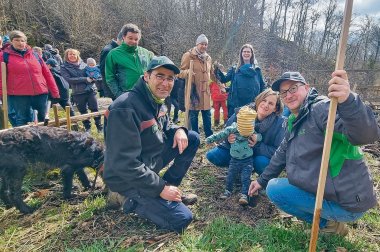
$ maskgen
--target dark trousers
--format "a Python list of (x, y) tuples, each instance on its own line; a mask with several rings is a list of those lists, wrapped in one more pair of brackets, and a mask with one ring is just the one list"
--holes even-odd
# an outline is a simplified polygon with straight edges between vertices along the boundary
[[(189, 225), (192, 220), (192, 214), (188, 207), (180, 202), (174, 202), (165, 200), (160, 197), (150, 197), (139, 193), (138, 189), (132, 189), (122, 193), (124, 196), (129, 197), (123, 207), (125, 213), (128, 213), (133, 210), (138, 215), (151, 221), (161, 228), (173, 231), (180, 233)], [(170, 161), (174, 160), (172, 165), (164, 174), (163, 179), (169, 184), (177, 186), (180, 184), (188, 169), (196, 153), (200, 142), (198, 133), (189, 130), (188, 139), (188, 146), (182, 154), (179, 154), (178, 148), (172, 148), (173, 140), (168, 141), (165, 143), (165, 147), (162, 153), (163, 163), (164, 168)]]
[[(88, 112), (87, 107), (92, 112), (97, 112), (98, 110), (98, 105), (96, 97), (96, 93), (92, 92), (89, 93), (81, 94), (74, 95), (73, 97), (74, 101), (77, 105), (78, 110), (81, 114), (85, 114)], [(95, 125), (96, 123), (97, 128), (101, 127), (101, 118), (100, 116), (98, 117), (94, 117)], [(86, 130), (90, 129), (91, 128), (91, 124), (90, 120), (84, 120), (83, 123)]]
[(232, 192), (236, 176), (239, 172), (240, 170), (241, 174), (241, 184), (242, 182), (241, 193), (247, 195), (248, 195), (248, 191), (250, 183), (250, 180), (253, 169), (252, 161), (252, 157), (251, 157), (244, 159), (240, 160), (240, 159), (231, 158), (229, 166), (227, 178), (226, 183), (226, 189)]
[(207, 137), (212, 135), (213, 133), (212, 129), (211, 128), (211, 111), (209, 110), (189, 110), (189, 114), (191, 127), (192, 130), (197, 132), (198, 134), (199, 132), (198, 123), (198, 119), (199, 111), (201, 111), (203, 124), (204, 128), (205, 136)]
[(37, 117), (39, 122), (43, 122), (46, 114), (47, 108), (46, 103), (47, 105), (48, 94), (40, 94), (42, 95), (30, 96), (8, 96), (9, 104), (10, 104), (9, 109), (9, 116), (12, 126), (15, 127), (25, 125), (29, 122), (33, 122), (33, 110), (36, 110), (38, 112)]

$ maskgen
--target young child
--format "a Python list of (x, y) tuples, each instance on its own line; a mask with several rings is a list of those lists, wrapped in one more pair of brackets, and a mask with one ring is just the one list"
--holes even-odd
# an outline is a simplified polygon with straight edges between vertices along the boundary
[(86, 76), (91, 78), (95, 80), (101, 80), (102, 78), (100, 70), (96, 65), (96, 63), (95, 59), (91, 58), (88, 58), (87, 61), (87, 65), (85, 69), (86, 75)]
[(228, 97), (228, 93), (226, 91), (224, 84), (223, 84), (218, 81), (219, 82), (211, 82), (210, 87), (211, 93), (211, 97), (213, 102), (214, 114), (214, 126), (218, 126), (220, 122), (220, 108), (224, 109), (223, 110), (223, 115), (224, 123), (226, 123), (228, 119), (228, 112), (226, 102)]
[[(253, 159), (252, 161), (253, 152), (252, 148), (249, 146), (248, 139), (254, 132), (254, 125), (257, 115), (256, 111), (248, 106), (244, 106), (239, 111), (237, 115), (237, 123), (234, 122), (232, 125), (219, 132), (208, 137), (206, 141), (208, 144), (225, 139), (231, 134), (235, 134), (236, 138), (235, 142), (231, 144), (230, 152), (231, 156), (226, 183), (226, 190), (219, 198), (225, 199), (231, 196), (236, 175), (241, 171), (241, 184), (242, 182), (241, 192), (239, 200), (240, 205), (248, 205), (248, 191), (250, 183), (250, 179), (253, 169)], [(257, 133), (257, 141), (261, 141), (262, 138), (261, 134)]]

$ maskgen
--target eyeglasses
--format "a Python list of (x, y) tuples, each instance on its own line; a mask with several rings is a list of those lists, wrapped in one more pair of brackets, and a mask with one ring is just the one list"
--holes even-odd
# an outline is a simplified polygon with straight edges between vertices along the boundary
[(171, 83), (175, 81), (175, 77), (169, 76), (170, 77), (165, 77), (165, 75), (161, 74), (150, 74), (154, 76), (155, 76), (156, 79), (160, 81), (165, 81), (166, 79), (168, 83)]
[(297, 84), (290, 87), (289, 89), (285, 90), (284, 90), (279, 93), (281, 98), (286, 98), (288, 91), (291, 94), (293, 94), (297, 92), (298, 91), (298, 87), (303, 85), (305, 85), (301, 83), (297, 83)]

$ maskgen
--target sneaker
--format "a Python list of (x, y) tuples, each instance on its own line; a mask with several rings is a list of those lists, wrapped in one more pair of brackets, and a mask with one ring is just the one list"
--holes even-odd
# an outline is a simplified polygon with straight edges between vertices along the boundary
[(240, 205), (244, 206), (248, 205), (248, 196), (244, 194), (240, 194), (240, 196), (239, 201), (238, 201)]
[(346, 236), (348, 233), (348, 228), (346, 224), (342, 222), (333, 221), (329, 220), (331, 221), (328, 221), (326, 227), (321, 229), (320, 230), (321, 233), (330, 234), (337, 234), (342, 236)]
[(111, 192), (113, 191), (109, 190), (107, 198), (107, 202), (106, 204), (108, 209), (112, 209), (115, 210), (121, 209), (127, 199), (126, 197), (116, 192)]
[(222, 199), (226, 199), (230, 197), (231, 197), (232, 193), (228, 190), (225, 190), (223, 194), (221, 194), (219, 198)]
[(196, 203), (197, 201), (197, 196), (196, 194), (188, 193), (190, 194), (183, 195), (181, 198), (183, 204), (188, 205), (192, 205)]

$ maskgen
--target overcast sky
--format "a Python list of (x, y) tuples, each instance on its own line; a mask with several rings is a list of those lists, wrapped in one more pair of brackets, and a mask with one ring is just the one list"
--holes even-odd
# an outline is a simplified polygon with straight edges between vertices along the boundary
[[(366, 15), (366, 14), (380, 18), (380, 0), (353, 0), (353, 13), (359, 15)], [(339, 0), (338, 2), (341, 4), (342, 8), (343, 11), (344, 9), (345, 0)]]

